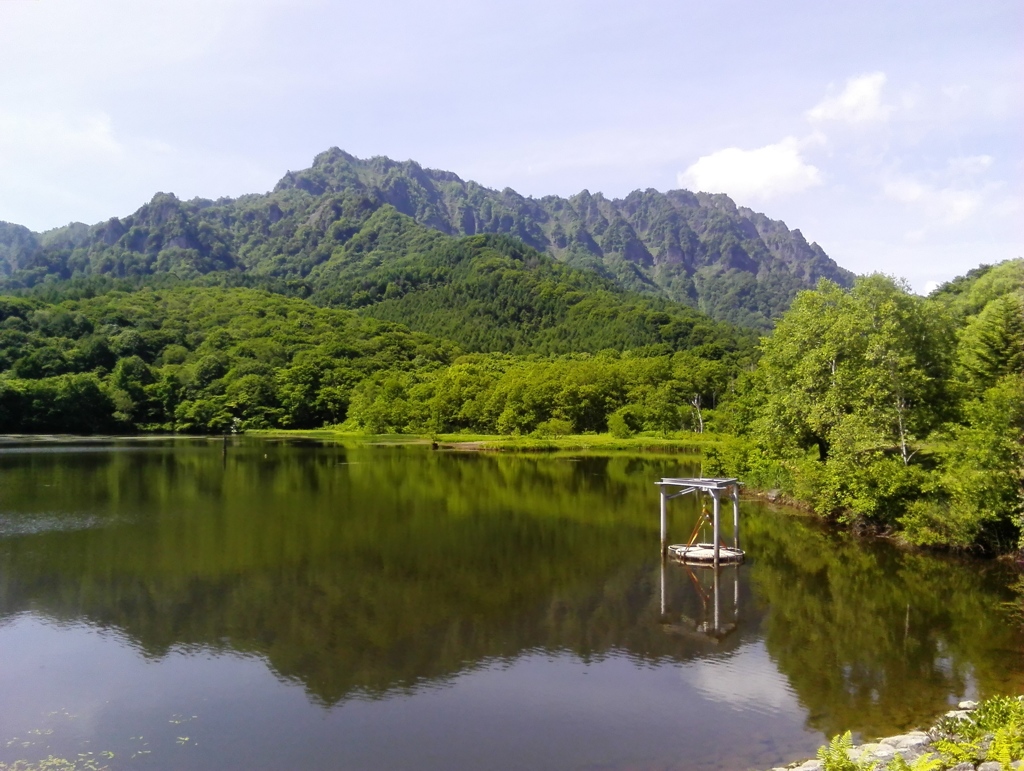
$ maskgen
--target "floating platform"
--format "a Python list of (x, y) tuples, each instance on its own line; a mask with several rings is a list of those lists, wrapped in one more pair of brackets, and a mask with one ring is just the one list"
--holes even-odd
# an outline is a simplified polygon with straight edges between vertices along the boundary
[[(698, 543), (691, 545), (681, 544), (669, 545), (666, 550), (669, 556), (683, 563), (697, 565), (714, 565), (715, 559), (715, 548), (713, 543)], [(744, 561), (745, 553), (739, 548), (720, 545), (718, 552), (718, 561), (720, 565), (732, 565), (739, 564)]]

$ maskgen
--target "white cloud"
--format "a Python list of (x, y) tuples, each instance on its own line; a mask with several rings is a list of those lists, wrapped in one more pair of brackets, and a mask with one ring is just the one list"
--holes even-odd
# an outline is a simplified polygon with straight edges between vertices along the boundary
[(681, 186), (706, 192), (723, 192), (740, 199), (757, 198), (762, 199), (799, 192), (822, 183), (820, 171), (802, 158), (800, 143), (795, 137), (788, 137), (777, 143), (751, 150), (744, 150), (736, 147), (726, 148), (700, 158), (685, 171), (678, 175), (678, 181)]
[(992, 166), (994, 160), (992, 156), (988, 155), (976, 155), (952, 158), (948, 162), (949, 169), (952, 174), (962, 176), (973, 176), (982, 173)]
[(0, 113), (0, 169), (19, 158), (23, 161), (30, 155), (35, 162), (47, 160), (78, 161), (85, 159), (112, 159), (122, 154), (122, 147), (115, 137), (111, 119), (105, 112), (95, 112), (73, 115), (57, 112), (42, 113), (5, 111)]
[(952, 224), (962, 223), (970, 218), (982, 205), (984, 198), (984, 191), (951, 187), (939, 187), (926, 184), (909, 177), (898, 177), (890, 180), (884, 184), (883, 191), (886, 197), (901, 203), (914, 206), (920, 209), (931, 219)]
[(836, 95), (828, 96), (807, 112), (807, 117), (813, 121), (837, 121), (854, 124), (863, 124), (886, 121), (892, 111), (892, 107), (882, 104), (882, 91), (887, 79), (883, 72), (876, 72), (848, 79), (844, 90)]

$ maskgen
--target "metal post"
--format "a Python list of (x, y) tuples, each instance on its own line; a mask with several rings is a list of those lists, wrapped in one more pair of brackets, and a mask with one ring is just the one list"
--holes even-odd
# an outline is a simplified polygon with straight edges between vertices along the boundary
[(714, 568), (714, 586), (713, 590), (714, 612), (714, 631), (717, 635), (720, 629), (720, 598), (719, 585), (720, 571), (716, 559), (716, 564)]
[(661, 621), (665, 622), (666, 606), (665, 586), (666, 578), (666, 558), (664, 554), (662, 556), (660, 570), (660, 609)]
[(713, 498), (713, 532), (714, 544), (713, 548), (714, 552), (714, 567), (717, 569), (720, 563), (720, 506), (719, 491), (715, 489), (711, 490)]
[(740, 548), (739, 523), (739, 489), (738, 485), (734, 485), (732, 489), (733, 515), (734, 539), (734, 548), (738, 549)]
[(667, 503), (664, 485), (660, 489), (660, 521), (661, 543), (661, 551), (664, 556), (667, 552)]

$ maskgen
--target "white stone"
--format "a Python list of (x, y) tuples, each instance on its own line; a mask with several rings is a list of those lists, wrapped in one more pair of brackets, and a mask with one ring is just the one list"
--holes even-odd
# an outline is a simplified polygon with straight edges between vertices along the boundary
[(892, 760), (896, 753), (893, 748), (887, 745), (877, 744), (875, 745), (871, 745), (872, 747), (868, 754), (873, 758), (878, 760), (884, 763)]
[(959, 710), (972, 710), (976, 709), (978, 705), (977, 701), (966, 700), (959, 702), (958, 707)]
[(855, 761), (868, 760), (872, 760), (887, 761), (892, 759), (895, 754), (894, 748), (888, 745), (879, 743), (870, 743), (851, 748), (848, 752), (850, 759)]
[(823, 771), (824, 767), (824, 762), (816, 758), (805, 762), (797, 767), (797, 771)]
[(928, 734), (920, 731), (914, 731), (905, 734), (889, 737), (880, 740), (881, 744), (888, 745), (898, 749), (920, 749), (928, 745), (931, 740)]
[(1000, 763), (993, 761), (987, 761), (982, 763), (977, 767), (979, 771), (1002, 771), (1002, 766)]
[(944, 716), (948, 718), (970, 719), (970, 712), (967, 710), (950, 710)]

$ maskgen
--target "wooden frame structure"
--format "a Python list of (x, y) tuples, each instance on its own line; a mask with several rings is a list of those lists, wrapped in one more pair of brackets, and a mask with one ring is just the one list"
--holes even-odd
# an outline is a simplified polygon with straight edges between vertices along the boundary
[[(674, 498), (696, 492), (709, 493), (713, 500), (713, 529), (712, 564), (717, 568), (722, 562), (720, 529), (721, 501), (722, 494), (726, 493), (731, 498), (733, 506), (733, 546), (731, 550), (741, 561), (743, 554), (740, 550), (739, 527), (739, 480), (735, 478), (662, 478), (656, 485), (660, 487), (660, 504), (661, 548), (663, 556), (667, 555), (669, 548), (667, 537), (667, 502)], [(730, 559), (732, 563), (738, 560)]]

